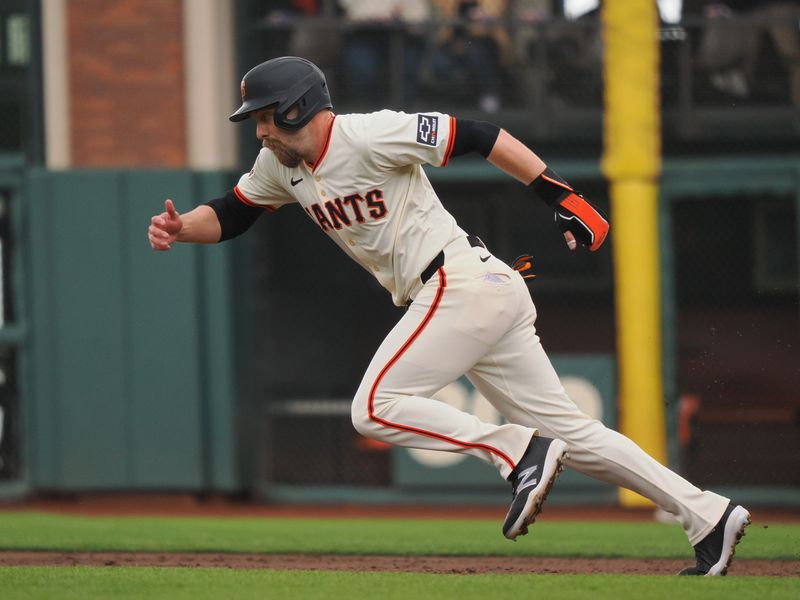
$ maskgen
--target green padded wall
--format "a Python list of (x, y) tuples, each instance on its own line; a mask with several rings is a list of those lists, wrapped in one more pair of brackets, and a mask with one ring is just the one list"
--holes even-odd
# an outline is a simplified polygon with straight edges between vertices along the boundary
[(237, 487), (233, 424), (234, 400), (227, 277), (230, 248), (176, 245), (169, 253), (152, 252), (145, 236), (151, 215), (161, 210), (164, 198), (171, 197), (182, 212), (227, 188), (224, 175), (163, 171), (107, 172), (59, 172), (31, 171), (27, 181), (26, 223), (29, 240), (29, 281), (31, 301), (32, 405), (27, 429), (34, 439), (29, 460), (32, 487), (65, 490), (96, 489), (227, 490)]

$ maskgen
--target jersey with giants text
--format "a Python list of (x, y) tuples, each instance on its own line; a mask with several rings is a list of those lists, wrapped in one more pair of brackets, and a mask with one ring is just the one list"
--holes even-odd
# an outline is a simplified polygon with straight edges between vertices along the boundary
[(373, 274), (392, 295), (395, 305), (403, 305), (419, 285), (419, 276), (435, 256), (452, 240), (465, 234), (442, 205), (422, 168), (423, 163), (444, 167), (450, 158), (455, 132), (455, 118), (439, 113), (410, 114), (385, 110), (376, 113), (337, 115), (332, 121), (324, 148), (313, 164), (305, 162), (293, 169), (281, 164), (269, 149), (262, 149), (251, 172), (242, 176), (234, 189), (239, 200), (271, 210), (290, 203), (298, 202), (311, 219), (350, 256)]

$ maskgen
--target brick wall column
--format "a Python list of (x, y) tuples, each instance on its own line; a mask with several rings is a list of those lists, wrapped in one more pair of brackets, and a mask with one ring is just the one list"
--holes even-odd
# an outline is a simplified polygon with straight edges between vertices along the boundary
[(66, 2), (71, 136), (71, 161), (73, 167), (119, 167), (123, 166), (182, 167), (187, 163), (184, 61), (183, 52), (183, 0), (71, 0)]

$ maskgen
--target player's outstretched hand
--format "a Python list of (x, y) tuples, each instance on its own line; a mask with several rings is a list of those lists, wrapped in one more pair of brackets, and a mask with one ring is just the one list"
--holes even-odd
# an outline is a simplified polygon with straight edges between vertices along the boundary
[(576, 191), (564, 180), (548, 167), (531, 182), (531, 187), (537, 196), (553, 209), (556, 222), (563, 234), (569, 249), (574, 251), (580, 243), (591, 251), (595, 251), (600, 248), (607, 236), (609, 228), (609, 221), (605, 214)]
[(608, 233), (609, 227), (608, 219), (602, 211), (587, 201), (578, 192), (571, 192), (555, 208), (555, 218), (558, 225), (565, 237), (569, 250), (576, 250), (578, 242), (592, 251), (596, 251), (603, 243)]
[(154, 250), (161, 251), (170, 250), (172, 242), (175, 242), (183, 226), (182, 220), (175, 208), (171, 199), (165, 201), (165, 211), (158, 215), (153, 216), (148, 230), (148, 238), (151, 246)]

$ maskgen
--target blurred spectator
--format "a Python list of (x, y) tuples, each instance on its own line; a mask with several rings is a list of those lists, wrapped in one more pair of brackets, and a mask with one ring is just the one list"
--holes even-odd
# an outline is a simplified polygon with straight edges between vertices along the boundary
[(509, 32), (512, 38), (514, 59), (517, 64), (515, 80), (518, 86), (518, 99), (522, 104), (537, 105), (550, 89), (550, 76), (547, 55), (547, 40), (551, 37), (550, 28), (544, 25), (553, 17), (552, 8), (553, 0), (514, 0), (513, 5), (511, 27)]
[(269, 11), (267, 15), (267, 21), (271, 23), (280, 23), (290, 21), (299, 16), (313, 16), (320, 13), (318, 0), (271, 0), (269, 3)]
[(600, 17), (600, 10), (599, 6), (581, 14), (570, 24), (561, 31), (550, 37), (552, 80), (550, 86), (558, 100), (571, 106), (598, 107), (602, 105), (603, 97), (603, 50), (602, 27)]
[[(796, 107), (800, 107), (800, 31), (798, 27), (800, 23), (800, 1), (776, 1), (774, 2), (754, 2), (756, 6), (751, 13), (755, 21), (766, 20), (764, 27), (788, 72), (789, 82), (789, 93), (792, 104)], [(759, 33), (754, 33), (746, 42), (751, 45), (746, 49), (744, 64), (744, 72), (749, 81), (753, 81), (758, 66), (757, 61), (759, 52), (760, 40)]]
[(514, 43), (514, 53), (523, 63), (529, 61), (534, 51), (534, 47), (539, 38), (540, 25), (552, 17), (552, 0), (514, 0), (513, 5), (513, 26), (512, 35)]
[[(347, 23), (344, 52), (344, 76), (348, 92), (348, 101), (352, 104), (386, 104), (393, 73), (392, 54), (392, 41), (400, 35), (402, 43), (402, 57), (403, 85), (401, 101), (404, 107), (409, 107), (416, 99), (420, 67), (424, 46), (424, 24), (430, 14), (429, 0), (338, 0)], [(395, 29), (399, 24), (403, 26), (399, 30)]]
[(501, 67), (511, 62), (511, 42), (503, 20), (506, 16), (508, 0), (432, 0), (439, 14), (446, 22), (437, 35), (437, 47), (433, 57), (433, 71), (437, 81), (453, 84), (471, 83), (476, 88), (479, 108), (488, 113), (495, 113), (501, 107), (500, 84)]
[(687, 0), (684, 9), (685, 14), (702, 15), (709, 20), (703, 34), (698, 52), (698, 59), (701, 67), (709, 71), (711, 84), (719, 91), (737, 98), (747, 98), (757, 84), (759, 69), (758, 63), (762, 47), (763, 33), (767, 34), (788, 73), (789, 81), (789, 95), (794, 106), (800, 106), (800, 30), (798, 26), (800, 19), (800, 1), (786, 1), (729, 0), (724, 3), (715, 3)]
[(265, 20), (269, 25), (278, 26), (278, 30), (272, 32), (272, 36), (276, 36), (281, 30), (283, 25), (289, 37), (281, 43), (276, 40), (272, 41), (276, 43), (271, 49), (277, 54), (286, 54), (304, 57), (319, 65), (325, 66), (331, 64), (331, 59), (339, 54), (341, 46), (337, 28), (326, 27), (314, 19), (321, 14), (321, 0), (271, 0), (269, 4), (270, 10), (267, 14)]

